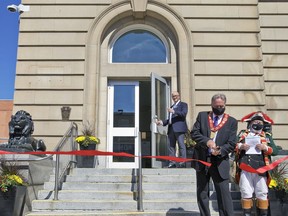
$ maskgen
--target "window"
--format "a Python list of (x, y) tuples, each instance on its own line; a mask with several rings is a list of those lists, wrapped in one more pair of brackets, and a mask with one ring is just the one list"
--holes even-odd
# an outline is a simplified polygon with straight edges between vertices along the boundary
[(161, 39), (155, 34), (147, 30), (141, 30), (132, 30), (127, 32), (123, 34), (118, 38), (116, 40), (112, 48), (112, 63), (167, 63), (167, 49), (165, 45)]

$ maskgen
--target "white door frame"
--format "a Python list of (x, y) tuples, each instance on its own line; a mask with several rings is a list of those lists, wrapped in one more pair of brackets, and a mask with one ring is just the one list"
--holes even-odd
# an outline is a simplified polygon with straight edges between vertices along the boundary
[[(139, 81), (108, 81), (108, 110), (107, 133), (107, 145), (108, 151), (113, 152), (114, 142), (113, 144), (114, 137), (120, 137), (133, 138), (134, 142), (134, 156), (138, 156), (139, 144), (139, 87)], [(118, 85), (123, 85), (134, 86), (134, 97), (135, 105), (134, 103), (135, 120), (134, 127), (114, 127), (114, 86)], [(138, 168), (139, 165), (137, 157), (135, 157), (133, 162), (117, 162), (113, 161), (114, 156), (108, 156), (107, 165), (108, 168)]]
[[(160, 125), (156, 125), (156, 119), (164, 120), (168, 118), (168, 114), (167, 109), (170, 105), (170, 87), (164, 78), (152, 72), (150, 76), (151, 80), (151, 137), (151, 142), (152, 156), (160, 156), (167, 155), (167, 134), (168, 126), (164, 127)], [(163, 161), (152, 158), (152, 168), (164, 167)]]

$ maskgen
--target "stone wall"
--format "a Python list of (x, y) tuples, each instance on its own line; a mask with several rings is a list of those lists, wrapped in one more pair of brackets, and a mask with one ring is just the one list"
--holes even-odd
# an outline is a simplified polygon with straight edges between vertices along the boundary
[[(30, 5), (30, 12), (21, 14), (17, 69), (15, 85), (14, 111), (21, 109), (28, 111), (32, 115), (35, 126), (34, 136), (45, 140), (48, 148), (52, 149), (57, 143), (71, 123), (61, 121), (61, 106), (71, 106), (70, 120), (80, 123), (90, 115), (94, 116), (97, 126), (96, 134), (100, 135), (101, 143), (101, 150), (106, 150), (107, 122), (106, 114), (107, 108), (107, 78), (112, 77), (118, 77), (120, 73), (125, 77), (149, 77), (148, 73), (128, 65), (113, 75), (111, 68), (118, 67), (107, 62), (103, 66), (103, 61), (108, 59), (110, 32), (93, 33), (99, 31), (93, 27), (98, 26), (105, 31), (114, 24), (126, 26), (125, 21), (148, 24), (151, 18), (158, 18), (159, 24), (163, 23), (173, 28), (180, 38), (185, 34), (188, 39), (187, 46), (183, 46), (183, 40), (176, 41), (176, 53), (181, 64), (175, 66), (177, 71), (171, 72), (172, 85), (177, 85), (182, 92), (182, 100), (189, 102), (189, 120), (190, 127), (195, 120), (197, 112), (204, 110), (210, 110), (210, 97), (217, 92), (223, 92), (228, 96), (227, 112), (239, 120), (245, 115), (253, 111), (260, 110), (269, 114), (275, 121), (273, 132), (276, 144), (288, 148), (288, 136), (286, 132), (288, 128), (287, 106), (288, 102), (287, 74), (287, 22), (288, 2), (283, 2), (270, 3), (266, 1), (246, 0), (148, 0), (146, 11), (135, 16), (130, 0), (22, 0), (22, 4)], [(178, 31), (176, 24), (169, 20), (168, 16), (174, 17), (175, 23), (177, 19), (188, 31), (182, 33)], [(161, 74), (170, 71), (158, 65), (150, 70), (156, 69)], [(92, 87), (88, 82), (92, 78), (97, 81)], [(239, 123), (239, 130), (246, 127), (246, 124)], [(105, 19), (109, 21), (106, 26), (102, 26)], [(94, 65), (87, 64), (88, 61), (95, 61)], [(87, 44), (90, 39), (94, 44)], [(173, 77), (174, 72), (179, 77)]]
[(9, 131), (8, 124), (11, 118), (13, 106), (13, 100), (0, 100), (0, 143), (7, 142), (7, 141), (9, 137)]

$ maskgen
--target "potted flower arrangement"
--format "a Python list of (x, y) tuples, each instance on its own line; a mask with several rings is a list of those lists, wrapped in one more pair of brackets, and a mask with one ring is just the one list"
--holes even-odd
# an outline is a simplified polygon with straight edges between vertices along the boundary
[(76, 142), (79, 144), (81, 149), (88, 149), (89, 147), (89, 145), (98, 144), (99, 144), (100, 140), (94, 136), (80, 135), (82, 136), (78, 136), (76, 139)]
[(191, 137), (190, 131), (189, 128), (185, 134), (184, 138), (184, 142), (186, 146), (187, 149), (194, 148), (196, 144), (196, 143)]
[[(184, 143), (186, 147), (187, 158), (193, 158), (194, 148), (196, 144), (196, 143), (191, 137), (190, 131), (189, 128), (185, 134), (184, 139)], [(192, 166), (191, 162), (187, 162), (187, 166), (190, 167)]]
[[(85, 124), (83, 124), (82, 135), (79, 135), (75, 140), (79, 145), (80, 150), (95, 150), (96, 148), (96, 144), (98, 144), (100, 143), (100, 139), (95, 136), (94, 127), (88, 122)], [(78, 156), (77, 159), (77, 167), (82, 168), (90, 168), (94, 167), (95, 156)]]
[(90, 149), (88, 150), (92, 149), (88, 147), (91, 145), (93, 145), (93, 146), (100, 143), (100, 139), (95, 136), (94, 127), (88, 122), (85, 124), (83, 124), (82, 135), (81, 135), (76, 138), (76, 142), (79, 144), (80, 148), (81, 149), (85, 150)]
[(287, 177), (288, 172), (287, 167), (287, 163), (284, 165), (278, 165), (275, 169), (271, 171), (271, 180), (269, 186), (269, 191), (270, 211), (270, 215), (276, 216), (279, 215), (285, 215), (288, 211), (288, 175)]
[(0, 202), (1, 216), (22, 216), (24, 208), (26, 193), (26, 186), (28, 185), (27, 181), (20, 172), (17, 165), (11, 162), (8, 162), (2, 159), (0, 162)]

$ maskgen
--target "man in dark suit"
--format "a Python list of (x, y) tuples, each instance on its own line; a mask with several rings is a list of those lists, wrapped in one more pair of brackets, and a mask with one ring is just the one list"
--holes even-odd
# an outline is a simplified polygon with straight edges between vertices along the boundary
[[(184, 138), (185, 134), (188, 130), (186, 121), (186, 117), (188, 110), (188, 108), (187, 103), (180, 101), (180, 95), (179, 93), (175, 91), (176, 92), (172, 92), (172, 98), (174, 102), (174, 103), (171, 107), (167, 109), (169, 114), (169, 118), (163, 121), (160, 120), (156, 122), (158, 125), (161, 124), (164, 126), (168, 125), (168, 138), (169, 142), (168, 151), (169, 156), (175, 157), (176, 155), (176, 141), (178, 141), (179, 152), (181, 158), (186, 158), (186, 147), (184, 143)], [(170, 161), (168, 167), (169, 168), (173, 168), (177, 167), (176, 163), (172, 161)], [(183, 163), (179, 163), (178, 167), (181, 168), (185, 168), (187, 164)]]
[(215, 94), (211, 100), (212, 112), (200, 112), (197, 117), (196, 121), (191, 132), (192, 139), (197, 143), (194, 150), (194, 159), (211, 162), (211, 167), (205, 166), (199, 162), (193, 162), (192, 165), (197, 171), (197, 196), (198, 204), (201, 216), (210, 216), (209, 201), (209, 185), (210, 177), (212, 177), (216, 192), (219, 212), (220, 216), (233, 216), (233, 205), (231, 195), (229, 189), (229, 171), (230, 167), (228, 154), (234, 150), (237, 140), (236, 136), (237, 134), (237, 120), (225, 113), (226, 97), (224, 94)]

